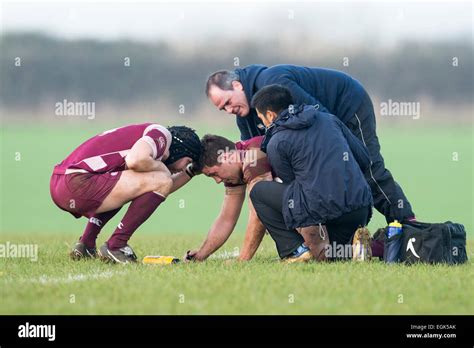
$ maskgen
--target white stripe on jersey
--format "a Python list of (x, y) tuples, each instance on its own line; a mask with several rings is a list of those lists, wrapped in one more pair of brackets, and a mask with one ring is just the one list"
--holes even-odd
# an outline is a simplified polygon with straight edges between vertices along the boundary
[(88, 158), (87, 158), (82, 161), (87, 164), (93, 171), (96, 171), (103, 168), (107, 166), (107, 163), (103, 160), (101, 156), (96, 156)]
[(130, 150), (131, 149), (126, 149), (128, 150), (117, 151), (103, 154), (87, 158), (79, 162), (79, 163), (83, 162), (89, 166), (93, 171), (96, 171), (107, 166), (107, 163), (103, 160), (102, 156), (105, 156), (113, 154), (117, 154), (118, 153), (123, 159), (127, 155)]
[(155, 158), (157, 154), (157, 150), (155, 142), (151, 138), (147, 139), (146, 138), (145, 134), (153, 129), (156, 129), (161, 132), (165, 136), (166, 140), (166, 147), (163, 153), (164, 154), (168, 151), (172, 141), (172, 137), (171, 134), (167, 128), (163, 126), (156, 124), (151, 124), (144, 130), (143, 135), (144, 140), (151, 146), (153, 153), (153, 158), (157, 160), (161, 160), (162, 156), (159, 157), (161, 158)]

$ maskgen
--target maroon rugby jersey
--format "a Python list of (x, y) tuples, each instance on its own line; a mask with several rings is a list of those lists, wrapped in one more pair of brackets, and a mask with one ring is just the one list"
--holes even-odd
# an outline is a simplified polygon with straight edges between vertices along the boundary
[(252, 182), (255, 179), (263, 175), (271, 175), (271, 168), (266, 156), (260, 149), (264, 136), (259, 136), (243, 141), (239, 141), (235, 143), (236, 150), (238, 150), (243, 164), (243, 184), (237, 184), (223, 183), (226, 189), (248, 184)]
[(169, 149), (171, 142), (171, 134), (165, 127), (157, 124), (147, 123), (130, 125), (105, 131), (93, 137), (86, 141), (78, 147), (64, 160), (54, 168), (54, 174), (63, 174), (69, 169), (82, 170), (91, 173), (101, 174), (101, 173), (121, 171), (125, 170), (125, 157), (135, 143), (142, 138), (151, 146), (153, 153), (153, 158), (160, 161), (164, 153)]

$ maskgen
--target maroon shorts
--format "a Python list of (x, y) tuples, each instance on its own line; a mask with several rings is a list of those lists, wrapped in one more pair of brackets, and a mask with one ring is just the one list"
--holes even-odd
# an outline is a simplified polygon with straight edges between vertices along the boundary
[(88, 173), (53, 174), (50, 181), (50, 191), (52, 199), (57, 206), (62, 209), (69, 212), (77, 218), (82, 216), (89, 217), (93, 216), (102, 203), (112, 190), (120, 178), (121, 171), (116, 172), (100, 174)]

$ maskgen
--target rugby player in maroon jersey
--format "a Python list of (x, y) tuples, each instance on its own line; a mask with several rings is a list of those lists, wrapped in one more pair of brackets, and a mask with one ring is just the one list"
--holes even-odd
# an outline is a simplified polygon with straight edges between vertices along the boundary
[[(166, 198), (170, 194), (188, 182), (194, 174), (192, 164), (200, 159), (201, 147), (199, 138), (193, 129), (181, 126), (167, 128), (158, 124), (144, 123), (126, 126), (106, 131), (89, 139), (78, 147), (64, 160), (54, 168), (50, 183), (51, 198), (58, 207), (69, 212), (77, 218), (83, 216), (89, 219), (83, 234), (70, 253), (72, 259), (93, 258), (98, 254), (104, 260), (119, 263), (135, 262), (137, 258), (128, 241), (137, 228), (147, 219)], [(103, 227), (124, 205), (132, 201), (123, 218), (108, 241), (96, 252), (96, 238)]]
[[(214, 179), (218, 183), (224, 183), (225, 189), (225, 194), (221, 210), (217, 218), (211, 227), (205, 240), (199, 250), (187, 251), (185, 260), (203, 261), (222, 246), (233, 231), (238, 220), (245, 197), (255, 184), (260, 181), (273, 181), (271, 168), (264, 153), (260, 149), (264, 136), (258, 136), (245, 141), (234, 143), (226, 138), (215, 135), (206, 135), (201, 139), (202, 153), (200, 161), (201, 170), (203, 174)], [(249, 208), (249, 216), (244, 241), (238, 260), (243, 261), (250, 260), (256, 252), (265, 233), (265, 228), (258, 218), (250, 200), (248, 200)], [(307, 262), (311, 257), (309, 250), (303, 243), (299, 249), (288, 258), (287, 262)]]

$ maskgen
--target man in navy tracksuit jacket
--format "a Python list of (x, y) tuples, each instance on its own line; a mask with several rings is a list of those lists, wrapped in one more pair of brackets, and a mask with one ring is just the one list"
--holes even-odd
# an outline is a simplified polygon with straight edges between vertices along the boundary
[(369, 96), (361, 84), (345, 73), (329, 69), (304, 67), (291, 65), (279, 65), (271, 67), (260, 65), (252, 65), (233, 71), (219, 71), (211, 75), (207, 81), (206, 92), (212, 103), (219, 109), (236, 115), (237, 124), (240, 130), (242, 140), (246, 140), (252, 137), (265, 134), (265, 128), (258, 117), (255, 109), (250, 106), (250, 102), (255, 94), (263, 87), (273, 84), (283, 85), (289, 89), (296, 104), (319, 105), (319, 110), (328, 112), (336, 116), (363, 142), (369, 152), (371, 164), (364, 173), (367, 181), (371, 187), (375, 206), (386, 218), (387, 222), (395, 220), (404, 221), (414, 219), (414, 214), (411, 207), (400, 186), (395, 182), (391, 173), (385, 167), (384, 161), (380, 151), (380, 146), (376, 133), (376, 126), (374, 110)]
[[(265, 138), (268, 160), (276, 177), (280, 178), (282, 183), (274, 181), (257, 183), (249, 194), (258, 216), (275, 241), (281, 258), (291, 258), (300, 247), (308, 246), (314, 259), (321, 260), (327, 259), (323, 253), (329, 244), (347, 245), (351, 243), (352, 237), (358, 228), (366, 226), (371, 215), (372, 193), (362, 171), (370, 165), (369, 155), (365, 147), (338, 118), (328, 113), (320, 111), (316, 105), (293, 105), (293, 99), (288, 89), (280, 85), (270, 85), (260, 90), (252, 101), (268, 129)], [(326, 232), (329, 238), (325, 238)]]

